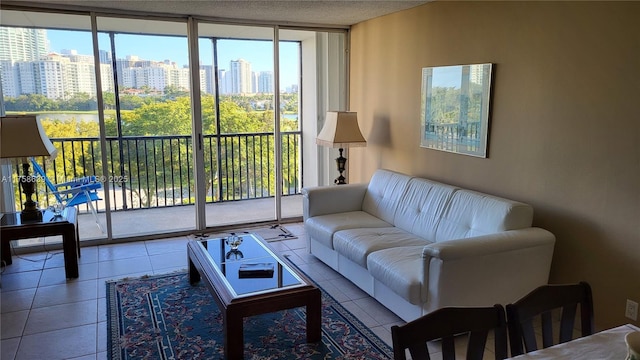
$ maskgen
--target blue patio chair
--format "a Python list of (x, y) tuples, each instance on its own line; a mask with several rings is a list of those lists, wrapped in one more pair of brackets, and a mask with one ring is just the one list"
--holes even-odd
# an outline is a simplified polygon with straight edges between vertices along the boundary
[(76, 179), (73, 181), (55, 184), (50, 181), (42, 167), (31, 157), (31, 163), (36, 174), (42, 178), (50, 192), (54, 195), (57, 201), (64, 207), (75, 206), (84, 204), (88, 205), (95, 218), (96, 223), (100, 230), (105, 233), (99, 221), (96, 209), (93, 203), (101, 199), (97, 191), (102, 188), (102, 184), (98, 181), (95, 176), (88, 176)]

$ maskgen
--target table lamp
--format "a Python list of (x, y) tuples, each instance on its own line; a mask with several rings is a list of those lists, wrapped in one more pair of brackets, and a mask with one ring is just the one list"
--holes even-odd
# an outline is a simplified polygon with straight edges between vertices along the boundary
[(35, 192), (36, 188), (36, 177), (29, 174), (29, 158), (37, 156), (47, 156), (53, 158), (57, 154), (57, 150), (46, 135), (41, 124), (34, 115), (14, 115), (10, 116), (0, 117), (0, 159), (8, 159), (16, 163), (22, 164), (23, 175), (19, 177), (19, 182), (23, 192), (27, 198), (21, 213), (21, 217), (22, 221), (27, 221), (42, 220), (42, 213), (38, 208), (36, 203), (32, 200), (32, 196)]
[(344, 174), (347, 159), (343, 155), (343, 151), (345, 147), (362, 147), (366, 146), (366, 142), (360, 130), (358, 125), (356, 112), (332, 111), (327, 112), (324, 125), (316, 139), (316, 143), (326, 147), (339, 148), (339, 156), (336, 160), (337, 167), (340, 174), (338, 178), (335, 179), (334, 184), (346, 184)]

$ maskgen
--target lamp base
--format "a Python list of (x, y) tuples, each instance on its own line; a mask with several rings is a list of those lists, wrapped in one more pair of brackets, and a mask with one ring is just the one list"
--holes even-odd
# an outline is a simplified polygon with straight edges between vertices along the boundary
[(41, 222), (43, 219), (42, 211), (38, 209), (34, 210), (23, 210), (20, 214), (21, 222)]
[(336, 161), (337, 169), (340, 174), (340, 176), (334, 180), (334, 184), (339, 185), (347, 184), (346, 183), (346, 179), (343, 174), (345, 170), (347, 158), (343, 157), (343, 148), (339, 148), (339, 157), (335, 159)]
[(29, 175), (29, 169), (30, 165), (26, 161), (23, 165), (23, 176), (20, 176), (19, 181), (21, 187), (27, 199), (24, 204), (24, 207), (21, 213), (21, 221), (42, 221), (42, 213), (37, 207), (36, 202), (32, 200), (32, 196), (35, 192), (36, 188), (36, 178)]

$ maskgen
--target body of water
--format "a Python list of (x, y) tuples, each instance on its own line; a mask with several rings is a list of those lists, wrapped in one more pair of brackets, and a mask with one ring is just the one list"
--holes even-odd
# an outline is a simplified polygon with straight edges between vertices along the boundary
[(74, 117), (77, 121), (94, 122), (98, 122), (99, 118), (97, 113), (68, 113), (70, 114), (64, 113), (41, 113), (36, 116), (38, 120), (42, 121), (46, 119), (53, 120), (59, 120), (64, 122), (72, 120)]

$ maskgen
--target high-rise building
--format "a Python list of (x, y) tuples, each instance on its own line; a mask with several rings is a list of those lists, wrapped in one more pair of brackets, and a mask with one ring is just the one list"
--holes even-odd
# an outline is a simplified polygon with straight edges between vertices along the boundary
[(231, 78), (229, 93), (236, 94), (242, 94), (253, 93), (252, 84), (252, 77), (251, 64), (243, 59), (239, 59), (234, 61), (230, 61), (230, 70), (229, 74)]
[[(93, 55), (83, 55), (72, 49), (65, 49), (59, 53), (48, 53), (47, 43), (46, 30), (27, 29), (0, 27), (0, 52), (3, 56), (0, 60), (0, 71), (4, 96), (17, 97), (23, 94), (41, 94), (52, 99), (65, 99), (80, 93), (85, 93), (92, 97), (96, 96), (95, 65)], [(134, 55), (127, 55), (125, 59), (117, 58), (116, 63), (118, 82), (123, 88), (141, 89), (146, 87), (160, 93), (169, 85), (183, 91), (189, 91), (191, 78), (188, 67), (178, 68), (175, 62), (170, 60), (158, 61), (141, 59)], [(113, 91), (114, 85), (111, 52), (100, 51), (101, 84), (104, 91)], [(239, 59), (236, 69), (236, 92), (251, 92), (251, 84), (247, 90), (245, 75), (250, 69), (250, 64)], [(200, 70), (200, 88), (206, 92), (213, 92), (213, 85), (207, 82), (210, 78), (204, 68)], [(214, 70), (209, 65), (209, 75)], [(227, 76), (230, 85), (232, 78)]]
[(17, 67), (13, 65), (11, 61), (7, 60), (0, 60), (0, 77), (2, 86), (2, 90), (3, 96), (12, 97), (16, 97), (20, 95), (21, 84), (20, 84), (18, 75), (17, 71), (18, 71)]
[(220, 94), (230, 94), (231, 92), (231, 79), (230, 72), (224, 69), (220, 69), (219, 71), (218, 69), (218, 81), (220, 90)]
[(21, 61), (34, 61), (42, 59), (49, 52), (48, 45), (47, 32), (43, 29), (3, 27), (0, 27), (0, 60), (6, 60), (14, 62)]
[(36, 92), (45, 96), (51, 99), (65, 98), (65, 95), (70, 93), (70, 91), (65, 91), (68, 87), (69, 82), (67, 67), (69, 61), (59, 61), (62, 59), (47, 59), (42, 61), (32, 62), (36, 83)]
[(258, 73), (258, 77), (257, 92), (260, 93), (271, 93), (274, 91), (273, 76), (273, 72), (271, 71), (262, 71)]
[(169, 70), (169, 84), (181, 90), (186, 91), (190, 91), (190, 74), (188, 68), (176, 68)]
[(478, 84), (482, 84), (485, 76), (486, 76), (484, 69), (484, 66), (472, 65), (474, 66), (470, 66), (469, 80), (473, 83)]
[(257, 92), (258, 86), (258, 73), (252, 71), (251, 74), (251, 87), (252, 91), (250, 92), (254, 93)]
[(203, 92), (210, 94), (214, 93), (215, 80), (214, 75), (214, 69), (212, 65), (200, 65), (201, 79), (202, 86), (201, 87)]
[(28, 70), (27, 67), (20, 68), (15, 64), (18, 62), (24, 62), (37, 61), (45, 57), (48, 52), (48, 43), (46, 30), (42, 29), (36, 29), (5, 27), (0, 27), (0, 64), (2, 76), (1, 77), (2, 87), (4, 96), (16, 97), (24, 93), (23, 87), (31, 88), (35, 88), (35, 79), (24, 79), (25, 87), (22, 83), (23, 79), (19, 76), (24, 71), (29, 74), (33, 74), (33, 70)]
[(113, 70), (111, 64), (101, 63), (100, 66), (101, 83), (103, 91), (110, 92), (114, 91)]
[(103, 50), (99, 50), (99, 59), (101, 64), (110, 64), (112, 59), (111, 54), (111, 52)]

